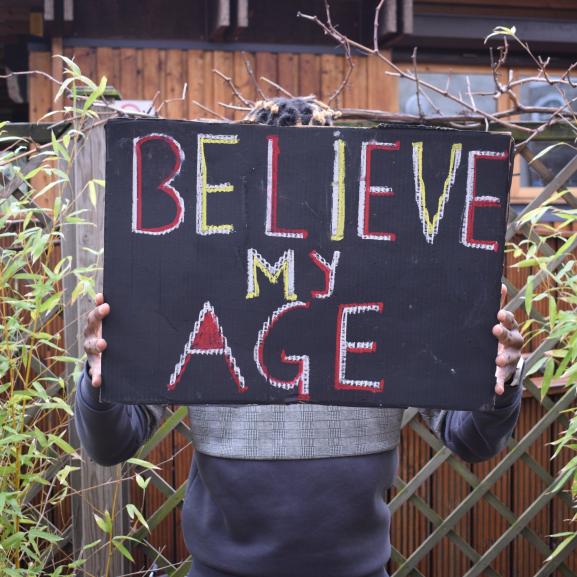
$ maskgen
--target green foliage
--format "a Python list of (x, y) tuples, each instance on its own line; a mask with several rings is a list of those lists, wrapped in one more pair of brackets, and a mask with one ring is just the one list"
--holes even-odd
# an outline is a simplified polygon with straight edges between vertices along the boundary
[[(79, 470), (80, 456), (68, 437), (70, 417), (73, 413), (68, 396), (69, 384), (63, 374), (71, 374), (78, 359), (71, 357), (63, 347), (63, 332), (54, 328), (66, 305), (65, 282), (72, 286), (70, 300), (93, 294), (96, 266), (77, 268), (70, 257), (62, 257), (60, 248), (64, 225), (79, 226), (84, 223), (83, 215), (76, 211), (73, 201), (66, 200), (62, 190), (70, 186), (70, 169), (92, 123), (99, 122), (95, 109), (106, 89), (106, 77), (97, 84), (83, 76), (73, 60), (62, 57), (65, 69), (64, 80), (56, 97), (66, 96), (66, 106), (60, 112), (72, 126), (63, 134), (54, 128), (49, 144), (37, 147), (23, 138), (11, 136), (10, 123), (0, 123), (0, 420), (0, 575), (14, 577), (71, 575), (94, 550), (116, 551), (132, 561), (127, 545), (132, 537), (113, 535), (113, 517), (109, 511), (95, 513), (94, 518), (104, 537), (88, 545), (74, 559), (71, 547), (55, 524), (62, 516), (63, 502), (71, 496), (71, 477)], [(92, 179), (79, 194), (86, 193), (94, 205), (104, 183)], [(126, 511), (134, 523), (149, 528), (139, 508), (130, 503)], [(11, 183), (20, 183), (10, 196), (2, 193)], [(149, 482), (138, 476), (138, 483), (144, 490)], [(48, 192), (55, 200), (47, 206)], [(139, 466), (151, 466), (144, 461), (138, 461)]]
[[(530, 340), (538, 336), (545, 337), (550, 344), (549, 350), (531, 368), (529, 375), (542, 371), (541, 397), (545, 397), (553, 385), (577, 389), (577, 261), (575, 256), (577, 247), (577, 209), (563, 202), (563, 197), (568, 191), (557, 193), (542, 206), (526, 214), (520, 221), (532, 227), (535, 240), (524, 240), (512, 246), (513, 256), (518, 259), (517, 268), (533, 267), (537, 272), (529, 276), (524, 295), (525, 309), (528, 314), (541, 302), (547, 304), (547, 313), (541, 317), (535, 315), (524, 324), (525, 335)], [(554, 458), (558, 458), (563, 450), (565, 464), (560, 471), (554, 490), (566, 490), (567, 485), (577, 505), (577, 408), (572, 407), (563, 414), (569, 423), (558, 439), (552, 443), (555, 448)], [(556, 535), (561, 540), (551, 558), (561, 553), (575, 537), (575, 530)], [(577, 523), (577, 512), (569, 522)], [(543, 156), (555, 148), (550, 146)], [(544, 251), (546, 246), (553, 250)], [(540, 285), (535, 283), (540, 278)]]

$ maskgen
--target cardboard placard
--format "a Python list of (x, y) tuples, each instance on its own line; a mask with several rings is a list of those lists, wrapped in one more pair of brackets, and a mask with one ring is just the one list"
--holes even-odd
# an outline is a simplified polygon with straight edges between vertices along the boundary
[(498, 309), (512, 159), (512, 141), (509, 135), (417, 127), (344, 128), (340, 127), (276, 127), (161, 120), (114, 120), (107, 124), (104, 294), (112, 309), (102, 328), (109, 347), (103, 356), (103, 400), (130, 403), (220, 404), (309, 402), (327, 404), (474, 409), (491, 400), (493, 390), (497, 344), (491, 330)]

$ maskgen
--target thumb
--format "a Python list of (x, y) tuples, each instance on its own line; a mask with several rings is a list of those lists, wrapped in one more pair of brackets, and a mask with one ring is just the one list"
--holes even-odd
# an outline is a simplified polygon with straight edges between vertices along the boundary
[(502, 367), (496, 367), (495, 378), (496, 376), (495, 393), (498, 395), (502, 395), (504, 391), (505, 373), (502, 369)]
[(501, 284), (501, 295), (500, 306), (501, 310), (505, 305), (507, 300), (507, 287), (505, 284)]

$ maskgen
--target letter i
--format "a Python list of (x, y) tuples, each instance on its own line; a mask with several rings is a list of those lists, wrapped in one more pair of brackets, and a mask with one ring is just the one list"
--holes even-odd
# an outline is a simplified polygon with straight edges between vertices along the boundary
[[(344, 238), (345, 210), (345, 141), (341, 139), (336, 139), (333, 144), (335, 153), (334, 156), (332, 194), (331, 238), (331, 240), (339, 241)], [(335, 132), (335, 136), (339, 136), (340, 132)]]

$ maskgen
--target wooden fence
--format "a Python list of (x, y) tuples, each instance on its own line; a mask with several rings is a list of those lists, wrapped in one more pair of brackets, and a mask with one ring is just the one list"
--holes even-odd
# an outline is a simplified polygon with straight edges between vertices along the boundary
[[(566, 425), (562, 410), (573, 404), (576, 392), (554, 387), (541, 403), (538, 378), (528, 378), (520, 423), (506, 451), (487, 463), (468, 465), (452, 455), (425, 427), (414, 410), (407, 411), (403, 423), (400, 465), (394, 488), (388, 496), (393, 515), (392, 530), (393, 555), (390, 570), (394, 576), (473, 577), (478, 575), (510, 577), (577, 576), (576, 537), (554, 562), (543, 563), (557, 543), (550, 535), (566, 529), (564, 522), (571, 515), (571, 500), (566, 492), (550, 492), (551, 484), (564, 459), (551, 461), (551, 443)], [(231, 94), (225, 83), (211, 72), (213, 67), (231, 76), (250, 98), (255, 96), (242, 56), (235, 52), (96, 48), (84, 48), (64, 51), (77, 60), (85, 74), (96, 78), (104, 74), (125, 98), (153, 98), (160, 89), (160, 100), (180, 97), (184, 81), (190, 89), (186, 100), (169, 102), (162, 112), (169, 117), (206, 117), (193, 103), (194, 99), (216, 110), (219, 102), (231, 102)], [(141, 456), (161, 464), (161, 470), (145, 472), (152, 480), (143, 506), (153, 534), (138, 533), (147, 542), (137, 553), (138, 568), (155, 562), (170, 567), (171, 576), (186, 576), (188, 564), (180, 526), (180, 510), (193, 448), (183, 406), (170, 411), (167, 419), (143, 449)], [(266, 76), (298, 94), (315, 93), (323, 99), (339, 84), (345, 64), (341, 57), (332, 55), (255, 53), (247, 55), (259, 76)], [(393, 109), (397, 108), (395, 79), (383, 77), (371, 58), (357, 58), (353, 82), (343, 93), (341, 104), (350, 107)], [(106, 503), (106, 494), (97, 490), (85, 492), (82, 501), (73, 503), (73, 536), (88, 543), (94, 530), (91, 507)], [(532, 164), (547, 184), (536, 201), (543, 202), (577, 171), (577, 158), (558, 174), (552, 174), (542, 162)], [(49, 111), (54, 93), (48, 81), (38, 76), (31, 84), (31, 113), (35, 119)], [(78, 161), (84, 167), (74, 177), (76, 196), (84, 179), (95, 177), (102, 168), (97, 142), (85, 147), (85, 155)], [(120, 478), (120, 468), (100, 469), (87, 461), (75, 482), (87, 485)], [(507, 308), (517, 311), (522, 304), (522, 288), (531, 269), (508, 269), (507, 280), (512, 298)], [(57, 77), (59, 68), (48, 52), (32, 52), (29, 68), (48, 71)], [(555, 344), (542, 340), (527, 349), (529, 367)], [(101, 229), (68, 240), (100, 248)], [(530, 231), (516, 226), (517, 213), (511, 210), (508, 238), (518, 238)], [(142, 495), (135, 483), (123, 488), (124, 499), (140, 504)], [(69, 312), (71, 317), (86, 310), (86, 303)], [(103, 203), (91, 213), (98, 223)], [(126, 570), (118, 559), (116, 575)], [(78, 326), (69, 334), (78, 341)], [(81, 254), (75, 245), (67, 253)], [(577, 206), (577, 199), (570, 197), (571, 206)], [(538, 306), (534, 314), (544, 312)], [(123, 501), (117, 500), (117, 512)]]

